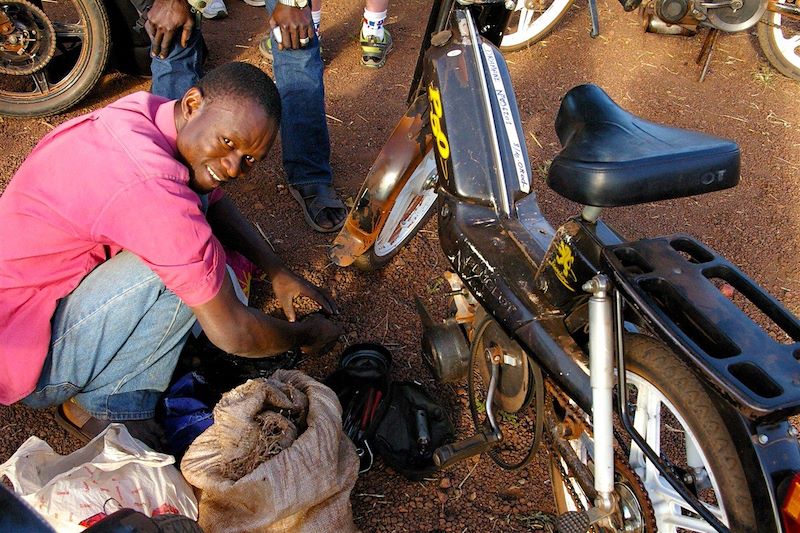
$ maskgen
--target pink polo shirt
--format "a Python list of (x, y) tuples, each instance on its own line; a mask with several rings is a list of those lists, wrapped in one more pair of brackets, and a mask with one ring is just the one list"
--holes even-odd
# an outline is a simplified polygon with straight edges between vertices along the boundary
[(225, 271), (225, 254), (202, 213), (199, 196), (188, 187), (188, 169), (176, 159), (176, 128), (174, 120), (174, 102), (142, 92), (129, 95), (104, 108), (66, 122), (42, 139), (18, 170), (0, 200), (0, 404), (11, 404), (33, 392), (49, 349), (51, 319), (59, 299), (69, 294), (94, 267), (126, 248), (138, 256), (163, 279), (165, 285), (190, 306), (206, 303), (218, 293)]

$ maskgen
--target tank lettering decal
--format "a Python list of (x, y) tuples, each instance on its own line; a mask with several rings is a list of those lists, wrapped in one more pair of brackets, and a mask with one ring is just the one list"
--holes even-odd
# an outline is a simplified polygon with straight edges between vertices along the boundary
[(504, 295), (495, 278), (494, 270), (474, 248), (460, 248), (456, 250), (454, 255), (448, 254), (448, 258), (458, 275), (473, 293), (480, 297), (494, 299), (503, 310), (512, 315), (518, 313), (518, 307)]
[(441, 98), (440, 91), (431, 85), (428, 91), (428, 95), (431, 106), (430, 109), (430, 122), (432, 131), (436, 142), (437, 150), (442, 160), (448, 160), (450, 153), (450, 149), (448, 140), (442, 128), (441, 121), (443, 117), (443, 108)]
[(527, 156), (526, 150), (520, 141), (511, 105), (503, 81), (495, 53), (495, 48), (483, 42), (482, 47), (497, 100), (509, 142), (516, 172), (518, 179), (520, 190), (526, 193), (530, 193), (530, 177), (528, 173), (526, 164)]

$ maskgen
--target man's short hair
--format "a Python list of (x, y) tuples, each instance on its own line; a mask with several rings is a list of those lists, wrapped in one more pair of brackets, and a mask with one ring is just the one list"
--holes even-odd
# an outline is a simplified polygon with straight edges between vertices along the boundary
[(279, 122), (281, 114), (281, 105), (279, 93), (274, 83), (268, 75), (258, 68), (250, 64), (242, 62), (230, 62), (215, 68), (203, 77), (197, 84), (204, 98), (210, 101), (217, 99), (233, 99), (248, 98), (261, 105), (269, 115)]

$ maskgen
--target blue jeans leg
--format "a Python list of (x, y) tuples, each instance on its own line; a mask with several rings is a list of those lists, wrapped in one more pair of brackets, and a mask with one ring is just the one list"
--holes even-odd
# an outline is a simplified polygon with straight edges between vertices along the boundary
[(199, 29), (195, 29), (190, 37), (185, 48), (180, 45), (180, 33), (174, 37), (171, 53), (164, 59), (152, 58), (151, 63), (152, 83), (151, 92), (156, 95), (176, 100), (181, 98), (190, 87), (195, 86), (203, 73), (202, 69), (204, 45), (202, 34)]
[[(312, 40), (304, 48), (296, 50), (279, 50), (273, 38), (273, 70), (276, 84), (280, 94), (282, 107), (281, 126), (280, 130), (283, 165), (288, 183), (293, 186), (324, 183), (328, 184), (332, 183), (332, 173), (330, 163), (330, 144), (324, 102), (323, 67), (317, 36), (313, 36)], [(278, 0), (266, 0), (266, 6), (269, 14), (274, 8)]]
[(195, 318), (190, 309), (173, 293), (166, 288), (160, 278), (136, 256), (129, 252), (123, 252), (94, 269), (71, 294), (61, 300), (53, 317), (50, 349), (36, 390), (23, 400), (26, 405), (39, 408), (60, 404), (72, 397), (97, 419), (117, 421), (135, 420), (153, 417), (158, 398), (168, 385), (179, 355)]

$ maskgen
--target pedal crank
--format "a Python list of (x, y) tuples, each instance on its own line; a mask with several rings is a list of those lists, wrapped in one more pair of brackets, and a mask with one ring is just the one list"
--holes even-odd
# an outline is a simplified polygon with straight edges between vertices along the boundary
[(486, 418), (483, 425), (483, 429), (471, 437), (460, 441), (442, 446), (436, 449), (433, 455), (435, 465), (443, 469), (472, 456), (488, 451), (502, 441), (502, 432), (497, 424), (494, 412), (494, 399), (499, 379), (499, 362), (492, 359), (491, 364), (491, 372), (486, 403)]

